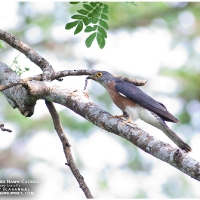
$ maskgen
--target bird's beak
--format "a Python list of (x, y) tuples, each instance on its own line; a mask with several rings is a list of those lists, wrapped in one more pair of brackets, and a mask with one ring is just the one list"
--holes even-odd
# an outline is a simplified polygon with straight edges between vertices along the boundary
[(86, 77), (87, 81), (89, 79), (95, 80), (95, 77), (92, 75), (88, 75), (90, 76)]

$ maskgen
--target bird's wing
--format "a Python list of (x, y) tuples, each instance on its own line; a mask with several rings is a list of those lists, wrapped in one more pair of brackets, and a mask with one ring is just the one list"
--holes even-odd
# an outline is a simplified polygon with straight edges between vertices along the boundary
[(136, 86), (130, 83), (124, 81), (122, 82), (116, 83), (115, 88), (118, 93), (125, 96), (130, 99), (137, 103), (143, 107), (157, 114), (161, 117), (164, 119), (162, 120), (179, 123), (179, 120), (174, 117), (173, 115), (168, 112), (166, 108), (163, 104), (158, 102), (146, 94)]

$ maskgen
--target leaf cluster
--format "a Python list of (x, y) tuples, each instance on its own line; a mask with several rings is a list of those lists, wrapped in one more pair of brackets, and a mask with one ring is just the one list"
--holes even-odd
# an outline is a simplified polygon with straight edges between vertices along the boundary
[(10, 68), (14, 71), (20, 76), (25, 72), (31, 70), (29, 68), (20, 66), (18, 61), (17, 60), (17, 59), (20, 54), (16, 57), (14, 58), (16, 59), (14, 59), (12, 64), (11, 64)]
[[(104, 48), (106, 41), (104, 40), (108, 37), (107, 36), (106, 30), (110, 29), (106, 21), (108, 19), (107, 15), (108, 11), (108, 5), (104, 3), (98, 2), (83, 2), (83, 8), (76, 11), (79, 13), (74, 15), (70, 18), (75, 19), (75, 21), (67, 23), (65, 27), (65, 29), (69, 30), (70, 29), (75, 28), (74, 35), (80, 33), (83, 29), (84, 25), (85, 26), (84, 31), (85, 32), (91, 33), (87, 38), (85, 42), (86, 46), (89, 48), (92, 44), (95, 38), (96, 38), (98, 44), (101, 49)], [(71, 2), (71, 4), (76, 4), (80, 2), (78, 2)]]

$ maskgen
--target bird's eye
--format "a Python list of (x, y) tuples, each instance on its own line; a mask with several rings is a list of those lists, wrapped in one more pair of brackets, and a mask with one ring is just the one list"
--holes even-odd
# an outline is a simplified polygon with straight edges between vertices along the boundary
[(100, 78), (102, 75), (101, 71), (100, 73), (99, 71), (97, 74), (96, 72), (96, 77)]

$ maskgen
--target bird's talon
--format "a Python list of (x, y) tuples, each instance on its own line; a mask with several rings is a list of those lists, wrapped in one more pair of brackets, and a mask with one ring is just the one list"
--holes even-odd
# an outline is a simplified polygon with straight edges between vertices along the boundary
[(130, 118), (127, 120), (122, 122), (122, 125), (129, 123), (136, 125), (136, 123), (134, 123), (134, 122), (130, 120)]

